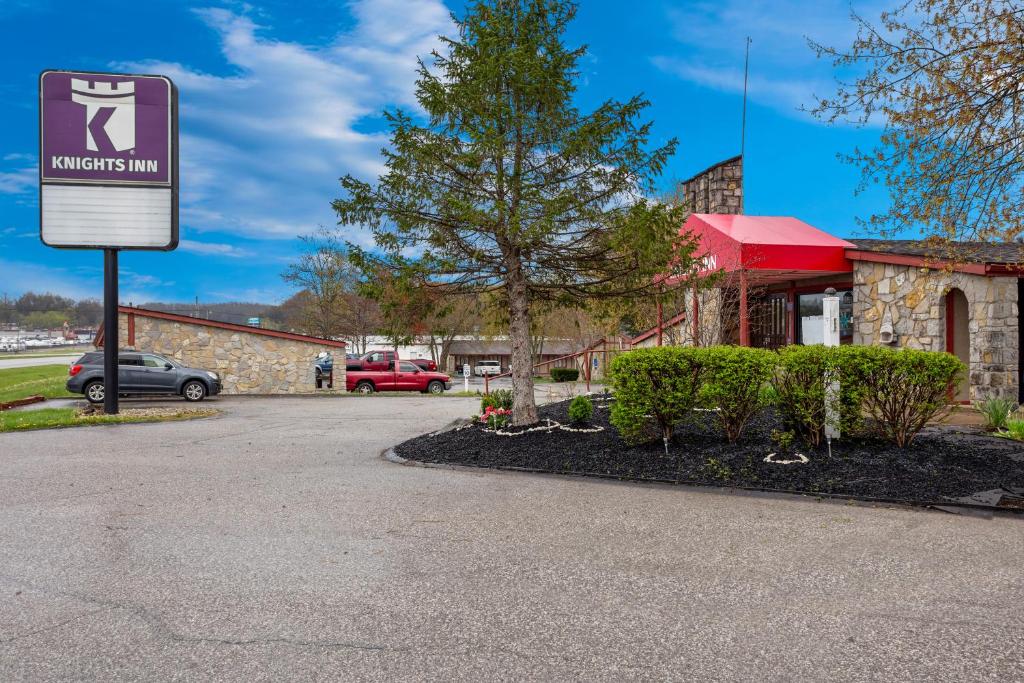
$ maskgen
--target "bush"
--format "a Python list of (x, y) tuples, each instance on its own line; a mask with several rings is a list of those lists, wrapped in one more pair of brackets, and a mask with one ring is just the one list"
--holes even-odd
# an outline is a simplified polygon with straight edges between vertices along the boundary
[(776, 404), (785, 428), (813, 446), (819, 445), (824, 437), (826, 418), (825, 404), (826, 392), (825, 376), (827, 372), (834, 372), (837, 364), (835, 349), (819, 345), (804, 346), (785, 346), (778, 350), (778, 363), (773, 378), (774, 392), (777, 400)]
[(615, 391), (616, 400), (611, 406), (610, 420), (626, 441), (635, 442), (642, 441), (651, 419), (656, 423), (665, 442), (671, 438), (675, 426), (688, 416), (697, 402), (704, 372), (704, 351), (700, 349), (676, 347), (657, 347), (634, 350), (620, 355), (611, 363), (609, 379)]
[(858, 353), (861, 349), (882, 348), (870, 347), (808, 345), (810, 346), (786, 346), (778, 350), (778, 362), (772, 382), (773, 390), (765, 393), (773, 397), (786, 429), (791, 431), (811, 446), (818, 446), (825, 439), (826, 415), (825, 405), (826, 393), (826, 377), (830, 375), (839, 381), (838, 426), (841, 434), (848, 436), (862, 432), (864, 427), (862, 406), (864, 390), (857, 375)]
[(579, 376), (579, 370), (575, 368), (552, 368), (550, 371), (550, 377), (555, 382), (559, 382), (576, 381)]
[(981, 412), (985, 419), (985, 424), (987, 430), (994, 431), (1005, 430), (1011, 413), (1017, 408), (1017, 403), (1010, 399), (1006, 398), (990, 398), (976, 404), (976, 408)]
[(592, 417), (594, 408), (591, 400), (587, 396), (581, 395), (573, 398), (568, 407), (568, 415), (572, 423), (587, 423)]
[(949, 409), (948, 392), (956, 387), (967, 367), (955, 356), (950, 353), (862, 346), (847, 348), (844, 354), (844, 364), (848, 381), (858, 386), (864, 409), (875, 421), (883, 436), (901, 447), (909, 445), (926, 423)]
[(513, 394), (511, 389), (496, 389), (481, 397), (481, 413), (485, 412), (489, 406), (496, 409), (511, 410), (513, 402)]
[(704, 360), (706, 370), (701, 394), (702, 404), (718, 409), (717, 414), (728, 441), (733, 442), (738, 440), (749, 418), (771, 400), (773, 393), (762, 389), (772, 376), (777, 360), (777, 355), (768, 350), (734, 346), (717, 346), (705, 349)]

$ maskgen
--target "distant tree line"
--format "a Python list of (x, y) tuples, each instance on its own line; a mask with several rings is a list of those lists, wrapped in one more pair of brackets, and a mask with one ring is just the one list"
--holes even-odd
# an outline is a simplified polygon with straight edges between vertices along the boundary
[(72, 328), (91, 327), (98, 326), (102, 319), (102, 304), (99, 300), (90, 298), (78, 300), (51, 293), (27, 292), (16, 298), (5, 295), (0, 296), (0, 324), (6, 327), (13, 325), (28, 329), (59, 329), (66, 323)]

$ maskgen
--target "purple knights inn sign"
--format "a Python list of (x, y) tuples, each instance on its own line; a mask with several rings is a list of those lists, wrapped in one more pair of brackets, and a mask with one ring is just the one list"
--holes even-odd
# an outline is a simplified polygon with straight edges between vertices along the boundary
[(125, 249), (174, 250), (178, 243), (178, 202), (177, 91), (170, 79), (162, 76), (116, 74), (46, 70), (39, 77), (40, 114), (40, 238), (45, 245), (61, 248), (102, 249), (104, 253), (104, 368), (102, 384), (96, 383), (89, 398), (102, 398), (106, 414), (118, 413), (118, 252)]
[(167, 77), (58, 71), (44, 71), (40, 77), (40, 181), (41, 238), (46, 245), (69, 248), (144, 249), (171, 250), (177, 246), (177, 91)]

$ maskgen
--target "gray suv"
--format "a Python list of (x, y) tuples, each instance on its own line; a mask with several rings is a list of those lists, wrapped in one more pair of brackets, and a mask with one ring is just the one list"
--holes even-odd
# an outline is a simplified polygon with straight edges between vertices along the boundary
[[(167, 394), (180, 395), (189, 401), (200, 401), (209, 395), (217, 395), (221, 390), (221, 381), (216, 373), (184, 366), (178, 362), (156, 354), (123, 351), (118, 354), (119, 369), (118, 374), (119, 394)], [(90, 403), (103, 403), (105, 393), (103, 380), (104, 366), (103, 352), (89, 352), (69, 367), (69, 378), (65, 386), (69, 392), (83, 394)]]

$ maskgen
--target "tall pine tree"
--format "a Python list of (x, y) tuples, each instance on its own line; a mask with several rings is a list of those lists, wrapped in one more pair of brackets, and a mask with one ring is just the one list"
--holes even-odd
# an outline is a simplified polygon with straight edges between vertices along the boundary
[(685, 270), (693, 254), (694, 242), (679, 236), (684, 210), (646, 199), (677, 143), (649, 149), (651, 123), (639, 120), (648, 104), (642, 97), (606, 102), (590, 113), (581, 113), (573, 103), (579, 61), (586, 48), (568, 49), (562, 38), (577, 9), (575, 3), (558, 0), (483, 0), (473, 3), (458, 22), (458, 38), (442, 38), (444, 54), (434, 52), (431, 65), (420, 61), (416, 97), (426, 113), (425, 120), (400, 111), (386, 113), (391, 128), (391, 147), (383, 151), (388, 171), (373, 185), (346, 175), (341, 181), (345, 195), (333, 203), (341, 225), (369, 226), (378, 248), (367, 251), (350, 245), (353, 258), (369, 269), (386, 268), (415, 286), (469, 292), (491, 292), (508, 310), (514, 396), (513, 421), (517, 426), (536, 422), (531, 351), (531, 307), (543, 303), (581, 306), (596, 298), (642, 296), (652, 291), (668, 263)]

